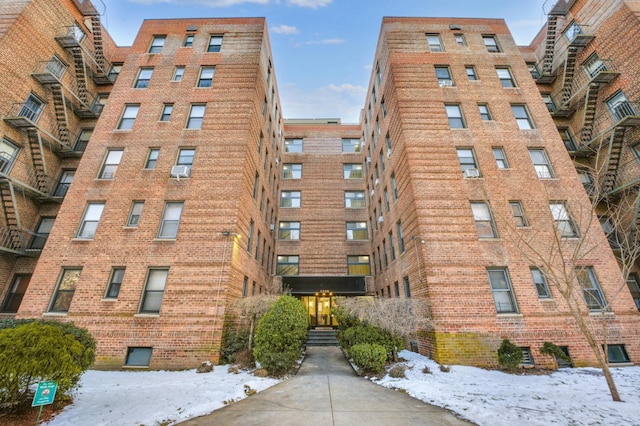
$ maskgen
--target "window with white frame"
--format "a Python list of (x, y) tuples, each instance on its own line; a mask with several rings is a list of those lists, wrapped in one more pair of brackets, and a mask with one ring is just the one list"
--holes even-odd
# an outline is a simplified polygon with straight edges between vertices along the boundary
[(153, 73), (153, 68), (141, 68), (139, 71), (137, 78), (134, 84), (134, 88), (147, 88), (148, 86)]
[(342, 152), (345, 153), (352, 153), (361, 152), (362, 148), (362, 141), (359, 139), (347, 138), (343, 138), (342, 141)]
[(117, 128), (121, 130), (130, 130), (133, 126), (138, 113), (140, 108), (140, 104), (126, 104), (124, 107), (123, 112), (121, 117)]
[(19, 150), (18, 146), (14, 144), (7, 139), (3, 138), (0, 143), (0, 173), (8, 174), (17, 156)]
[(297, 139), (299, 138), (295, 139), (285, 139), (284, 144), (284, 152), (291, 153), (299, 153), (303, 152), (303, 139)]
[(345, 208), (366, 208), (365, 197), (365, 191), (345, 191)]
[(144, 201), (134, 201), (132, 204), (129, 215), (127, 221), (127, 227), (137, 227), (139, 223), (143, 209), (144, 205)]
[(364, 177), (363, 172), (363, 164), (343, 164), (343, 171), (344, 179), (361, 179)]
[(99, 179), (114, 179), (119, 165), (123, 155), (123, 149), (112, 149), (108, 150), (100, 172)]
[(445, 106), (446, 112), (449, 122), (450, 128), (454, 129), (465, 128), (466, 126), (463, 116), (460, 104), (449, 104)]
[(162, 239), (176, 239), (183, 209), (184, 202), (166, 202), (159, 228), (157, 238)]
[(195, 154), (195, 148), (180, 148), (175, 166), (185, 166), (191, 171), (193, 165)]
[(211, 35), (209, 41), (207, 48), (207, 52), (212, 52), (216, 53), (221, 51), (221, 47), (223, 39), (223, 35)]
[(533, 129), (534, 127), (533, 122), (530, 117), (527, 109), (525, 105), (511, 105), (512, 111), (513, 113), (519, 128), (523, 130)]
[(281, 196), (280, 207), (285, 208), (299, 208), (301, 205), (301, 191), (281, 191)]
[(497, 235), (492, 215), (488, 204), (484, 202), (472, 202), (471, 207), (476, 228), (479, 238), (483, 239), (490, 238), (496, 238)]
[(518, 313), (517, 308), (513, 294), (509, 277), (506, 268), (487, 269), (495, 306), (498, 314), (505, 313)]
[(294, 221), (296, 222), (290, 221), (280, 221), (278, 231), (278, 239), (283, 240), (300, 240), (300, 228), (301, 230), (300, 222)]
[(148, 53), (159, 53), (161, 52), (163, 47), (166, 40), (166, 35), (157, 35), (153, 36), (152, 41), (148, 50)]
[(627, 99), (625, 95), (622, 91), (618, 91), (606, 101), (608, 107), (615, 120), (619, 121), (623, 119), (628, 116), (634, 116), (638, 115), (634, 107)]
[(27, 98), (21, 107), (17, 115), (20, 117), (24, 117), (35, 123), (38, 119), (41, 113), (44, 108), (44, 102), (39, 99), (38, 97), (33, 94), (29, 94)]
[(186, 125), (186, 129), (202, 129), (203, 119), (205, 114), (206, 108), (206, 104), (192, 104), (190, 110), (190, 111)]
[(455, 35), (454, 33), (454, 38), (458, 46), (466, 46), (467, 44), (464, 35), (460, 33), (456, 33)]
[(76, 238), (85, 239), (93, 239), (99, 223), (104, 207), (104, 203), (88, 203), (86, 208), (77, 233)]
[(426, 37), (430, 53), (431, 52), (444, 52), (444, 48), (439, 34), (427, 34)]
[(472, 148), (457, 148), (456, 150), (461, 170), (463, 173), (469, 169), (473, 169), (477, 170), (478, 169), (474, 153)]
[(565, 238), (578, 237), (577, 229), (564, 203), (562, 202), (554, 202), (549, 204), (550, 210), (557, 229), (561, 237)]
[(197, 84), (197, 87), (209, 88), (212, 87), (213, 80), (215, 72), (215, 66), (204, 66), (200, 68), (200, 73)]
[(491, 52), (495, 53), (500, 52), (502, 51), (498, 43), (495, 35), (483, 35), (482, 37), (485, 45), (488, 51)]
[(368, 240), (368, 231), (366, 222), (346, 222), (346, 240)]
[(600, 311), (605, 307), (606, 303), (600, 286), (592, 267), (586, 267), (576, 272), (576, 278), (582, 290), (584, 299), (590, 311)]
[(144, 289), (140, 306), (139, 313), (155, 314), (159, 314), (161, 307), (167, 281), (169, 269), (165, 268), (149, 268)]
[(529, 149), (529, 154), (538, 178), (543, 179), (547, 179), (554, 178), (554, 174), (549, 160), (544, 149)]
[(63, 268), (55, 291), (49, 309), (50, 312), (68, 312), (80, 277), (81, 269), (79, 268)]
[(286, 163), (288, 164), (283, 164), (282, 175), (283, 179), (301, 179), (302, 169), (302, 164)]
[(454, 85), (453, 79), (452, 79), (450, 70), (448, 66), (435, 66), (435, 71), (438, 82), (440, 87), (453, 87)]
[(517, 86), (509, 68), (503, 67), (496, 67), (496, 71), (503, 88), (513, 88)]
[(549, 298), (551, 297), (547, 281), (542, 271), (538, 268), (533, 267), (529, 270), (531, 271), (533, 281), (539, 298)]

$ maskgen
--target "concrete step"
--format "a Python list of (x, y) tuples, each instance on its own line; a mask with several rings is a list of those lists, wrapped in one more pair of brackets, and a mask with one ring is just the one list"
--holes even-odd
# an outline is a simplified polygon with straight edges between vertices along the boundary
[(309, 330), (308, 335), (307, 342), (307, 346), (341, 346), (336, 338), (335, 331), (331, 329), (321, 329), (319, 330)]

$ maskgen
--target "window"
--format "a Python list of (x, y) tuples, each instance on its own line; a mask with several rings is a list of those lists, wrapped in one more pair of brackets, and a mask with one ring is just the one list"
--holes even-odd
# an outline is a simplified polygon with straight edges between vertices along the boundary
[(125, 362), (125, 366), (132, 367), (147, 367), (149, 366), (152, 354), (152, 347), (129, 347), (127, 350), (127, 354)]
[(489, 206), (484, 202), (472, 202), (471, 205), (476, 228), (479, 238), (497, 238), (497, 235)]
[(395, 248), (393, 240), (393, 235), (392, 231), (389, 231), (388, 236), (390, 251), (390, 255), (391, 261), (394, 261), (396, 258)]
[(587, 267), (580, 270), (576, 273), (577, 280), (583, 292), (583, 296), (590, 311), (601, 311), (605, 306), (605, 300), (601, 289), (592, 267)]
[(517, 123), (521, 130), (532, 129), (534, 128), (533, 123), (530, 117), (525, 105), (512, 105), (511, 107)]
[(145, 313), (158, 314), (160, 311), (169, 270), (167, 269), (149, 269), (139, 311), (141, 313)]
[(45, 67), (45, 71), (50, 73), (58, 79), (61, 79), (64, 74), (66, 70), (66, 65), (54, 54)]
[(75, 170), (66, 170), (62, 172), (62, 173), (59, 179), (56, 187), (53, 194), (54, 197), (64, 197), (66, 194), (70, 185), (72, 182), (75, 174)]
[(481, 118), (484, 121), (489, 121), (493, 120), (491, 115), (487, 104), (478, 104), (478, 107)]
[(207, 52), (220, 52), (222, 43), (223, 37), (222, 35), (212, 35), (209, 40), (208, 46), (207, 48)]
[(527, 63), (527, 66), (530, 73), (533, 79), (536, 80), (540, 78), (540, 72), (539, 72), (535, 63)]
[(512, 215), (513, 215), (516, 227), (524, 227), (528, 226), (528, 222), (527, 222), (521, 202), (517, 201), (511, 201), (509, 202)]
[(611, 97), (606, 101), (609, 109), (615, 120), (619, 121), (623, 119), (628, 116), (634, 116), (638, 115), (635, 110), (632, 104), (628, 101), (626, 97), (622, 91), (619, 91)]
[(543, 101), (546, 105), (547, 109), (550, 113), (554, 113), (558, 110), (552, 98), (551, 94), (543, 94), (545, 93), (541, 94)]
[(248, 293), (248, 282), (249, 278), (246, 276), (244, 276), (243, 286), (242, 291), (242, 298), (243, 298), (247, 297)]
[(346, 240), (368, 240), (368, 231), (366, 222), (346, 222)]
[(101, 215), (104, 207), (104, 203), (88, 203), (83, 216), (76, 238), (89, 239), (93, 239), (98, 226)]
[(128, 130), (132, 128), (140, 108), (140, 105), (133, 105), (129, 104), (124, 106), (124, 109), (119, 123), (117, 128), (121, 130)]
[(166, 40), (166, 35), (155, 35), (157, 36), (153, 36), (151, 44), (149, 48), (148, 53), (160, 53), (163, 47)]
[(276, 275), (299, 275), (299, 256), (289, 255), (285, 255), (281, 256), (277, 256)]
[(287, 222), (281, 221), (279, 224), (278, 239), (283, 240), (300, 240), (300, 222)]
[(24, 117), (35, 123), (38, 119), (44, 107), (44, 102), (43, 102), (33, 94), (30, 94), (25, 101), (17, 115), (20, 117)]
[(77, 152), (84, 152), (91, 136), (92, 136), (93, 130), (94, 129), (82, 129), (79, 134), (74, 145), (73, 150)]
[(303, 152), (303, 139), (285, 139), (284, 146), (284, 152), (291, 153), (298, 153)]
[(202, 87), (207, 88), (212, 87), (212, 84), (215, 72), (215, 67), (211, 66), (202, 67), (200, 71), (200, 75), (197, 83), (197, 87)]
[(141, 68), (139, 71), (137, 78), (134, 84), (134, 88), (147, 88), (153, 72), (153, 68)]
[(32, 250), (42, 250), (44, 246), (49, 235), (55, 220), (55, 217), (42, 217), (34, 234), (31, 238), (29, 243), (28, 248)]
[(576, 228), (566, 208), (565, 204), (560, 202), (550, 203), (549, 207), (554, 221), (555, 221), (557, 229), (561, 237), (576, 237), (578, 236)]
[(582, 31), (579, 25), (574, 21), (569, 24), (564, 32), (564, 35), (568, 42), (572, 42), (578, 35), (582, 34)]
[(149, 151), (145, 165), (145, 169), (155, 169), (157, 162), (159, 154), (160, 149), (156, 148), (151, 148)]
[(523, 355), (523, 357), (522, 361), (520, 365), (527, 365), (531, 366), (535, 365), (535, 364), (531, 351), (529, 347), (522, 347), (518, 348), (520, 349)]
[(75, 292), (76, 287), (80, 277), (81, 269), (71, 268), (63, 268), (59, 279), (58, 284), (51, 303), (49, 311), (52, 312), (68, 312), (72, 300)]
[(348, 275), (365, 276), (370, 275), (370, 269), (369, 256), (347, 256)]
[(399, 220), (396, 225), (397, 232), (398, 246), (400, 254), (405, 252), (405, 247), (402, 224)]
[(541, 270), (537, 268), (532, 268), (530, 269), (533, 281), (539, 298), (551, 298), (550, 293), (548, 285), (545, 277)]
[(573, 137), (570, 132), (568, 128), (561, 128), (563, 129), (558, 129), (559, 132), (564, 144), (567, 151), (571, 152), (576, 151), (577, 148)]
[(166, 202), (158, 233), (158, 238), (163, 239), (176, 239), (184, 203), (185, 202)]
[(132, 227), (137, 227), (139, 223), (141, 216), (144, 204), (144, 202), (140, 201), (134, 201), (132, 205), (127, 221), (127, 225), (125, 226)]
[(253, 242), (253, 233), (255, 224), (253, 220), (251, 220), (249, 226), (248, 232), (247, 247), (247, 253), (251, 253)]
[(478, 80), (478, 77), (474, 66), (465, 66), (465, 70), (468, 78), (470, 81), (474, 81)]
[(394, 173), (391, 177), (391, 184), (393, 197), (394, 201), (397, 201), (398, 199), (398, 188), (396, 179)]
[(588, 194), (592, 194), (595, 190), (595, 188), (594, 183), (589, 170), (581, 170), (577, 169), (578, 175), (585, 190)]
[(172, 79), (174, 81), (181, 81), (183, 77), (185, 68), (184, 66), (176, 66), (174, 70), (174, 73)]
[(604, 71), (607, 71), (607, 68), (604, 62), (602, 61), (597, 53), (593, 53), (585, 62), (583, 66), (585, 70), (591, 79), (595, 78), (599, 74)]
[(7, 313), (17, 313), (19, 307), (30, 282), (31, 275), (16, 275), (13, 280), (11, 285), (0, 310), (0, 312)]
[(123, 154), (123, 149), (115, 149), (113, 150), (108, 150), (99, 176), (100, 179), (111, 179), (115, 178), (115, 175)]
[(192, 47), (194, 39), (195, 36), (192, 34), (187, 34), (185, 37), (183, 44), (184, 47)]
[(511, 88), (516, 87), (515, 81), (509, 69), (510, 68), (496, 68), (497, 74), (503, 87), (506, 88)]
[(617, 363), (631, 363), (630, 359), (623, 344), (608, 344), (607, 347), (607, 357), (608, 363), (614, 364)]
[(280, 207), (287, 208), (299, 208), (301, 204), (301, 191), (281, 191), (281, 198)]
[(381, 102), (381, 109), (383, 118), (386, 118), (387, 114), (387, 110), (385, 101), (384, 97), (382, 97)]
[(115, 82), (122, 69), (123, 65), (122, 63), (113, 63), (111, 65), (107, 75), (108, 78), (111, 82)]
[(388, 190), (385, 186), (385, 188), (383, 192), (383, 196), (385, 207), (386, 214), (390, 212), (390, 202), (389, 197)]
[(450, 128), (454, 129), (461, 128), (465, 128), (466, 126), (463, 118), (462, 111), (460, 105), (445, 105), (447, 115), (450, 127)]
[(473, 151), (473, 149), (469, 148), (456, 148), (457, 154), (460, 165), (461, 171), (464, 172), (469, 169), (476, 169), (477, 171), (477, 166)]
[(202, 129), (203, 119), (206, 109), (206, 104), (193, 104), (191, 106), (189, 116), (186, 125), (186, 129)]
[(498, 169), (507, 169), (509, 168), (504, 150), (500, 147), (494, 147), (492, 150)]
[(426, 36), (429, 49), (430, 52), (443, 52), (444, 50), (440, 37), (438, 34), (427, 34)]
[(362, 148), (362, 141), (359, 139), (342, 139), (342, 152), (345, 153), (350, 153), (361, 152)]
[(160, 121), (165, 122), (169, 121), (172, 113), (173, 108), (173, 104), (164, 104), (163, 107), (160, 119)]
[(544, 150), (545, 149), (529, 149), (529, 154), (538, 178), (542, 179), (546, 179), (553, 178), (554, 176), (549, 160)]
[(363, 168), (362, 164), (343, 164), (343, 169), (344, 179), (363, 179)]
[(450, 87), (454, 86), (449, 67), (447, 66), (435, 66), (435, 71), (438, 82), (440, 87)]
[(489, 52), (501, 52), (500, 46), (499, 46), (495, 36), (493, 35), (483, 35), (483, 40), (486, 47)]
[(404, 290), (406, 299), (407, 298), (411, 298), (411, 295), (410, 284), (408, 276), (404, 276), (406, 277), (403, 277)]
[(125, 270), (124, 268), (113, 268), (106, 291), (105, 298), (114, 299), (118, 297), (122, 282)]
[(516, 305), (513, 296), (510, 281), (506, 269), (487, 269), (490, 284), (497, 313), (517, 313)]
[(365, 201), (365, 195), (364, 191), (345, 191), (345, 208), (366, 208)]
[(282, 175), (283, 179), (301, 179), (302, 168), (302, 164), (283, 164)]
[(253, 199), (255, 200), (257, 199), (259, 183), (259, 174), (256, 172), (254, 179), (253, 190)]
[(195, 153), (195, 148), (183, 148), (179, 150), (178, 159), (177, 157), (176, 166), (185, 166), (191, 171), (194, 159)]
[(631, 294), (636, 306), (639, 311), (640, 309), (640, 286), (637, 274), (630, 274), (626, 281)]
[(19, 148), (11, 142), (3, 138), (0, 144), (0, 173), (8, 174), (17, 156)]
[(454, 34), (454, 38), (458, 46), (466, 46), (467, 44), (465, 38), (463, 34), (457, 33), (459, 34)]

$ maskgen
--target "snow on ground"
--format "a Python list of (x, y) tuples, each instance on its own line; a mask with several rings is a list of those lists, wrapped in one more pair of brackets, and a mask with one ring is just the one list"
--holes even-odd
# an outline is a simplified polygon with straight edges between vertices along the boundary
[[(410, 395), (431, 404), (447, 408), (480, 425), (498, 426), (503, 425), (640, 425), (640, 367), (614, 368), (613, 372), (618, 389), (624, 402), (612, 402), (604, 377), (600, 370), (592, 368), (563, 369), (548, 375), (516, 375), (470, 367), (452, 366), (449, 373), (441, 372), (437, 363), (415, 353), (404, 351), (399, 354), (408, 366), (406, 379), (394, 379), (387, 376), (374, 382), (386, 387), (404, 389)], [(164, 422), (181, 421), (209, 413), (224, 406), (224, 401), (238, 400), (245, 397), (245, 385), (260, 392), (280, 381), (275, 379), (256, 377), (246, 372), (230, 374), (227, 366), (216, 366), (213, 373), (198, 374), (193, 370), (176, 372), (160, 371), (135, 372), (131, 371), (88, 371), (83, 377), (73, 403), (48, 424), (52, 426), (89, 425), (97, 426), (116, 425), (121, 426), (158, 425)], [(429, 366), (431, 374), (422, 373), (424, 366)]]
[[(552, 424), (573, 425), (640, 425), (640, 367), (624, 367), (612, 369), (617, 388), (624, 402), (613, 402), (604, 377), (599, 369), (591, 368), (562, 369), (549, 375), (516, 375), (470, 367), (452, 366), (450, 373), (441, 372), (437, 363), (422, 356), (408, 351), (403, 351), (398, 355), (407, 360), (406, 379), (394, 379), (387, 376), (374, 382), (387, 387), (406, 390), (409, 395), (431, 404), (447, 408), (480, 425), (548, 425)], [(422, 373), (425, 366), (429, 367), (431, 374)]]

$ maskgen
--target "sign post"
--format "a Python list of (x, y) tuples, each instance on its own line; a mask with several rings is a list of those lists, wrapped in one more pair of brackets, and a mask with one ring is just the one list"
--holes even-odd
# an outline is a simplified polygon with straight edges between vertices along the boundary
[(32, 403), (32, 407), (40, 406), (39, 411), (36, 421), (35, 425), (37, 426), (39, 421), (43, 406), (53, 403), (55, 395), (57, 389), (57, 385), (55, 381), (47, 381), (45, 382), (40, 382), (37, 389)]

